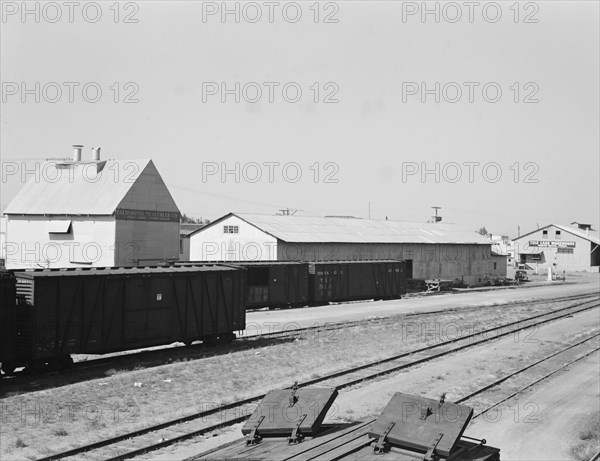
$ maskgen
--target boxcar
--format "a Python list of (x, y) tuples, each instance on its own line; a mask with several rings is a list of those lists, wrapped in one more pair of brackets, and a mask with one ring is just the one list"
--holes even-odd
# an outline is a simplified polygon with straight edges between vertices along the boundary
[[(211, 263), (228, 265), (234, 267), (245, 268), (247, 275), (246, 300), (246, 309), (253, 309), (267, 307), (274, 308), (297, 307), (308, 305), (309, 299), (308, 292), (308, 263), (299, 261), (211, 261)], [(187, 266), (195, 264), (202, 264), (202, 262), (175, 262), (176, 266)]]
[(26, 348), (18, 351), (20, 362), (48, 365), (52, 361), (68, 360), (70, 354), (99, 354), (179, 342), (230, 340), (235, 337), (233, 331), (245, 329), (245, 271), (221, 265), (195, 265), (183, 267), (158, 267), (67, 269), (16, 272), (18, 291), (25, 295), (30, 308), (28, 331), (31, 336)]
[(309, 301), (311, 305), (318, 305), (335, 302), (370, 299), (389, 299), (400, 298), (406, 291), (405, 262), (396, 260), (379, 260), (377, 261), (322, 261), (309, 263)]
[(275, 308), (280, 307), (296, 307), (308, 305), (308, 263), (298, 262), (283, 262), (271, 261), (269, 262), (241, 262), (235, 263), (247, 270), (246, 305), (248, 309), (267, 307)]
[(16, 344), (16, 292), (15, 279), (11, 272), (4, 271), (0, 271), (0, 361), (2, 365), (2, 370), (8, 373), (13, 373), (16, 356), (16, 352), (15, 348)]

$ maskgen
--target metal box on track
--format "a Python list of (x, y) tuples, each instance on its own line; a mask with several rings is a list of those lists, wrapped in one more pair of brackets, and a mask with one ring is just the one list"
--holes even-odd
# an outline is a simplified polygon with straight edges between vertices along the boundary
[(322, 261), (309, 263), (309, 291), (310, 303), (314, 305), (325, 304), (329, 302), (337, 302), (370, 299), (389, 299), (400, 298), (406, 291), (405, 262), (397, 260), (379, 260), (377, 261)]
[(152, 267), (65, 269), (16, 272), (17, 284), (32, 306), (29, 329), (32, 333), (28, 358), (36, 359), (86, 353), (97, 354), (147, 347), (176, 342), (188, 342), (227, 335), (245, 328), (245, 271), (229, 267), (216, 265), (198, 265), (185, 267)]

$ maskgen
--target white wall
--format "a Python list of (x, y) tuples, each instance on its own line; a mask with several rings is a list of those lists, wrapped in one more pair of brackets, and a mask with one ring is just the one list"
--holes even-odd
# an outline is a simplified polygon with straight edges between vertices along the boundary
[[(235, 216), (231, 216), (215, 224), (210, 224), (189, 237), (190, 243), (190, 261), (227, 260), (272, 260), (277, 259), (277, 239), (249, 224)], [(239, 234), (224, 234), (224, 226), (238, 226)]]
[[(66, 267), (114, 266), (115, 262), (115, 222), (114, 217), (107, 216), (83, 217), (79, 216), (65, 217), (23, 216), (9, 216), (7, 220), (6, 243), (6, 265), (8, 269), (34, 268), (45, 267), (55, 268)], [(49, 234), (50, 224), (56, 220), (72, 220), (71, 234)]]

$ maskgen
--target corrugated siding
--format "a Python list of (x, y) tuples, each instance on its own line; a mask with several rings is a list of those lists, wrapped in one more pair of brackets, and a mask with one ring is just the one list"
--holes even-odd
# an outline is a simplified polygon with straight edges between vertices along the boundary
[(90, 162), (78, 164), (62, 170), (57, 162), (46, 162), (40, 168), (40, 175), (31, 177), (5, 210), (5, 214), (50, 215), (112, 215), (119, 204), (150, 162), (146, 160), (109, 160), (101, 162), (102, 170), (96, 175), (97, 164)]
[(453, 224), (442, 224), (371, 220), (362, 219), (267, 215), (235, 213), (235, 215), (271, 235), (285, 242), (298, 243), (322, 242), (343, 243), (448, 243), (471, 244), (491, 244), (489, 239), (472, 231)]

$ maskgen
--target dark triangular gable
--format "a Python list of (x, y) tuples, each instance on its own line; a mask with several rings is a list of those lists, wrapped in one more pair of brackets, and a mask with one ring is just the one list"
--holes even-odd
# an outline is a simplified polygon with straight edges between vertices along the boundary
[(123, 198), (117, 208), (132, 209), (139, 209), (138, 203), (139, 201), (153, 205), (157, 211), (164, 211), (179, 212), (179, 209), (170, 192), (153, 162), (149, 160)]

